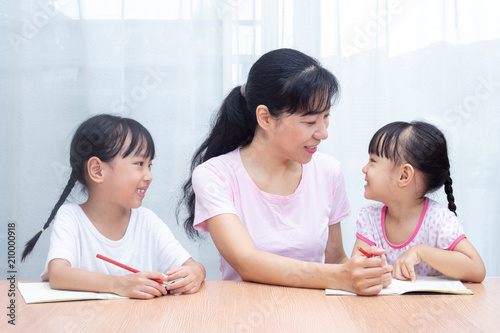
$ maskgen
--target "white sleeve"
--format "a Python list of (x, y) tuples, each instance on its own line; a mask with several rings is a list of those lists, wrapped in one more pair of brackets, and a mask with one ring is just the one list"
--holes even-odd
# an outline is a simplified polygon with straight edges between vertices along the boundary
[(163, 273), (172, 268), (180, 266), (190, 258), (191, 256), (175, 237), (168, 226), (158, 217), (152, 212), (153, 216), (151, 220), (157, 225), (156, 229), (157, 235), (156, 234), (157, 260), (156, 259), (157, 265), (156, 270)]
[(50, 244), (44, 271), (41, 275), (43, 281), (48, 281), (48, 263), (54, 259), (64, 259), (70, 262), (72, 267), (78, 267), (79, 263), (79, 259), (76, 255), (78, 249), (81, 247), (78, 235), (79, 230), (77, 224), (78, 223), (77, 218), (73, 213), (72, 209), (67, 205), (62, 205), (54, 219), (51, 226)]

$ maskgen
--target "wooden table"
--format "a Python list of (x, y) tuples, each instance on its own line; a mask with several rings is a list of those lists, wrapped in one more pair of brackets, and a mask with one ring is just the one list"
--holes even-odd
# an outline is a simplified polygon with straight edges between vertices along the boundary
[(193, 295), (167, 296), (149, 300), (111, 300), (26, 304), (16, 288), (15, 328), (8, 323), (8, 297), (9, 281), (0, 281), (2, 317), (0, 324), (0, 332), (167, 332), (382, 332), (498, 332), (500, 328), (500, 277), (486, 279), (482, 284), (465, 284), (475, 295), (417, 295), (368, 297), (350, 296), (325, 296), (324, 290), (301, 289), (232, 281), (206, 281), (199, 292)]

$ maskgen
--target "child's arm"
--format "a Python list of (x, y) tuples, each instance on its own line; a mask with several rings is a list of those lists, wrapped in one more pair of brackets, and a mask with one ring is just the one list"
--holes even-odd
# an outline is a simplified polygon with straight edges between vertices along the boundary
[(423, 261), (440, 272), (452, 278), (472, 282), (483, 282), (486, 273), (484, 264), (479, 254), (470, 242), (464, 237), (455, 247), (453, 251), (438, 249), (428, 245), (421, 244), (413, 246), (400, 256), (394, 265), (393, 277), (402, 280), (409, 279), (415, 282), (416, 276), (414, 270), (414, 266)]
[(99, 292), (109, 292), (128, 297), (135, 298), (148, 299), (167, 294), (165, 288), (166, 287), (151, 279), (164, 279), (163, 273), (157, 272), (143, 272), (119, 276), (102, 274), (71, 267), (71, 265), (67, 260), (61, 259), (54, 259), (49, 262), (48, 268), (49, 272), (49, 282), (52, 289), (60, 289)]
[(196, 293), (200, 288), (202, 283), (206, 277), (206, 273), (205, 269), (203, 265), (190, 258), (180, 267), (176, 267), (171, 269), (165, 273), (168, 277), (168, 281), (173, 281), (179, 279), (179, 281), (175, 281), (175, 283), (167, 285), (167, 289), (173, 293), (182, 293), (187, 294)]

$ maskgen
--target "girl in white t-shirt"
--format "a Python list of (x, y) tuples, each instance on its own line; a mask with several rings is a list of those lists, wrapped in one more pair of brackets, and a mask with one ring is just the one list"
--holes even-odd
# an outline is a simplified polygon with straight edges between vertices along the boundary
[[(423, 122), (393, 122), (383, 127), (375, 133), (369, 145), (369, 162), (361, 169), (365, 175), (365, 198), (380, 202), (364, 207), (359, 211), (357, 221), (357, 239), (352, 253), (356, 253), (360, 247), (364, 248), (375, 245), (386, 250), (387, 262), (393, 265), (393, 278), (415, 281), (417, 276), (444, 275), (457, 279), (480, 283), (485, 278), (485, 267), (479, 254), (466, 238), (462, 227), (457, 220), (446, 140), (441, 131), (431, 124)], [(434, 200), (429, 199), (426, 195), (439, 189), (443, 186), (448, 198), (448, 208), (442, 206)]]
[[(22, 256), (22, 261), (30, 253), (41, 234), (54, 222), (46, 266), (41, 279), (48, 280), (52, 288), (59, 289), (114, 293), (123, 296), (148, 299), (166, 294), (168, 290), (174, 293), (193, 293), (198, 291), (205, 277), (205, 268), (193, 259), (174, 237), (169, 228), (151, 211), (140, 206), (152, 180), (151, 163), (155, 154), (154, 142), (149, 132), (136, 120), (104, 114), (91, 117), (80, 125), (72, 139), (70, 153), (71, 176), (61, 196), (42, 229), (27, 243)], [(88, 200), (80, 205), (73, 203), (63, 204), (77, 182), (80, 182), (88, 192)], [(122, 268), (96, 258), (97, 253), (140, 271), (133, 274)], [(167, 285), (168, 281), (176, 281)]]
[[(220, 253), (220, 266), (223, 279), (250, 281), (269, 284), (320, 289), (328, 288), (345, 290), (365, 295), (376, 294), (391, 282), (390, 266), (385, 265), (384, 257), (367, 258), (358, 252), (349, 259), (343, 248), (340, 222), (351, 214), (339, 161), (330, 156), (317, 152), (318, 145), (327, 138), (331, 103), (338, 96), (339, 86), (336, 77), (311, 57), (293, 49), (277, 49), (264, 54), (251, 68), (246, 83), (233, 89), (223, 102), (207, 138), (193, 157), (192, 176), (185, 184), (183, 204), (189, 212), (183, 224), (189, 236), (197, 237), (199, 231), (208, 231)], [(385, 252), (373, 246), (369, 251), (377, 256)]]

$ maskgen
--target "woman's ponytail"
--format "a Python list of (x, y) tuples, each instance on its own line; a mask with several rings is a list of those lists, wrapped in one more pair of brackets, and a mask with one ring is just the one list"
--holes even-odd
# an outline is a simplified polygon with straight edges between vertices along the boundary
[[(234, 88), (227, 96), (219, 109), (208, 137), (196, 151), (191, 162), (191, 173), (199, 165), (214, 157), (222, 155), (248, 145), (252, 142), (257, 126), (256, 111), (260, 104), (266, 106), (271, 116), (277, 119), (286, 114), (295, 114), (306, 115), (320, 113), (330, 109), (332, 101), (339, 95), (339, 85), (335, 76), (321, 65), (316, 59), (296, 50), (284, 48), (268, 52), (260, 57), (251, 67), (245, 84)], [(182, 222), (179, 217), (182, 206), (187, 208), (187, 218), (182, 218), (186, 234), (193, 239), (200, 236), (193, 226), (195, 207), (195, 196), (192, 186), (192, 176), (183, 184), (183, 193), (176, 210), (177, 221)]]
[(62, 204), (63, 204), (71, 192), (77, 180), (77, 177), (73, 171), (64, 190), (46, 222), (40, 231), (31, 239), (26, 243), (25, 248), (23, 252), (21, 261), (24, 261), (27, 256), (31, 253), (35, 245), (43, 232), (47, 229), (57, 213)]
[(224, 100), (214, 121), (211, 131), (206, 139), (196, 152), (192, 160), (191, 171), (198, 165), (208, 160), (213, 157), (219, 156), (234, 150), (235, 149), (247, 145), (252, 141), (257, 123), (255, 113), (250, 111), (247, 107), (247, 102), (242, 93), (241, 85), (233, 89)]
[(452, 180), (450, 175), (448, 171), (448, 176), (444, 184), (444, 189), (447, 196), (448, 203), (448, 207), (450, 211), (451, 211), (456, 215), (457, 215), (456, 210), (457, 208), (455, 204), (453, 193), (452, 184)]
[[(247, 107), (244, 86), (238, 86), (233, 89), (224, 100), (214, 121), (211, 131), (208, 136), (195, 153), (191, 161), (190, 176), (197, 166), (213, 157), (219, 156), (246, 145), (252, 141), (257, 123), (255, 115)], [(199, 232), (193, 228), (195, 204), (195, 195), (192, 186), (192, 176), (183, 184), (183, 195), (176, 209), (176, 214), (178, 221), (182, 205), (185, 205), (188, 211), (188, 215), (183, 223), (186, 234), (192, 239), (199, 237)]]

